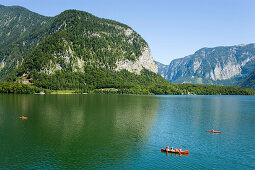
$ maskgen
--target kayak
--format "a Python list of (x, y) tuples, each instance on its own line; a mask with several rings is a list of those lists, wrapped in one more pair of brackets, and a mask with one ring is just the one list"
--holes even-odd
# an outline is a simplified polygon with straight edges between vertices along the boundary
[(20, 116), (22, 117), (18, 117), (23, 120), (25, 119), (28, 119), (28, 117)]
[(208, 130), (206, 130), (206, 132), (218, 133), (222, 133), (220, 131)]
[(161, 149), (161, 152), (166, 152), (175, 153), (188, 154), (189, 154), (189, 151), (180, 151), (182, 152), (176, 151), (178, 152), (174, 151), (166, 151), (166, 149)]

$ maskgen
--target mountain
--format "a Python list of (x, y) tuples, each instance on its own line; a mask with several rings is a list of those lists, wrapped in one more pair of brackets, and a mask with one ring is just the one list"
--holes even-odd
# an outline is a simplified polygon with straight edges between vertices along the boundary
[(35, 13), (28, 10), (22, 7), (16, 6), (6, 7), (2, 5), (0, 5), (0, 48), (2, 48), (11, 43), (15, 41), (19, 38), (25, 36), (31, 32), (37, 30), (41, 27), (45, 26), (46, 24), (50, 19), (50, 17), (46, 17)]
[(169, 65), (166, 65), (156, 61), (156, 63), (158, 67), (158, 74), (162, 76), (164, 79), (167, 74), (168, 69)]
[(25, 62), (24, 64), (31, 69), (35, 69), (38, 71), (46, 73), (53, 73), (57, 70), (64, 70), (68, 69), (75, 72), (78, 71), (83, 72), (83, 65), (90, 65), (94, 67), (101, 67), (119, 71), (123, 69), (139, 74), (142, 69), (144, 68), (157, 73), (157, 67), (151, 55), (150, 50), (146, 42), (134, 31), (129, 27), (123, 24), (114, 21), (98, 18), (88, 13), (74, 10), (69, 10), (62, 13), (53, 19), (52, 23), (47, 30), (50, 30), (50, 35), (44, 39), (29, 56), (29, 60), (42, 60), (42, 61), (32, 65), (30, 61)]
[(45, 17), (21, 7), (10, 7), (0, 6), (0, 23), (1, 33), (0, 56), (0, 93), (32, 93), (47, 89), (54, 90), (74, 90), (79, 92), (94, 93), (145, 94), (247, 94), (254, 94), (254, 91), (247, 89), (232, 87), (225, 87), (193, 85), (176, 85), (169, 82), (157, 74), (158, 68), (152, 57), (149, 47), (145, 40), (129, 26), (115, 21), (99, 18), (86, 12), (74, 10), (67, 10), (54, 17)]
[[(143, 38), (127, 25), (111, 20), (99, 18), (86, 12), (74, 10), (68, 10), (55, 17), (44, 17), (21, 7), (9, 7), (1, 6), (0, 10), (3, 15), (0, 16), (0, 20), (5, 22), (0, 22), (1, 33), (4, 46), (0, 50), (0, 79), (16, 80), (18, 76), (23, 79), (26, 78), (33, 84), (40, 82), (42, 77), (46, 80), (46, 77), (53, 79), (60, 72), (64, 74), (84, 73), (89, 70), (106, 69), (116, 73), (122, 70), (126, 70), (131, 73), (141, 74), (143, 69), (145, 69), (157, 74), (157, 66), (153, 59), (148, 45)], [(14, 20), (21, 21), (11, 25), (5, 24)], [(4, 30), (15, 30), (10, 32)], [(19, 31), (15, 31), (16, 27)]]
[(16, 6), (7, 7), (0, 4), (0, 80), (4, 78), (8, 74), (15, 70), (21, 63), (24, 58), (38, 45), (41, 40), (45, 37), (41, 36), (36, 37), (33, 33), (47, 26), (51, 19), (50, 17), (46, 17), (35, 13), (28, 10), (22, 7)]
[(255, 44), (250, 44), (246, 45), (226, 46), (211, 48), (203, 48), (197, 51), (192, 55), (187, 56), (183, 58), (173, 60), (170, 64), (169, 67), (166, 78), (171, 82), (176, 83), (185, 83), (204, 84), (227, 85), (237, 85), (241, 81), (247, 77), (255, 68)]
[(239, 84), (240, 87), (249, 88), (255, 90), (255, 71), (254, 71), (250, 74), (248, 74), (250, 75), (241, 82)]

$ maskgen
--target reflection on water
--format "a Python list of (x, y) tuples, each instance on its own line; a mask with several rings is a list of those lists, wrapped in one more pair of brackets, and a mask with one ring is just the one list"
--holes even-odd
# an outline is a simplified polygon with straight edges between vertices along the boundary
[[(51, 168), (58, 167), (70, 167), (74, 168), (87, 167), (103, 167), (120, 166), (124, 164), (128, 164), (132, 158), (132, 153), (146, 141), (151, 127), (151, 123), (155, 121), (157, 108), (158, 99), (153, 97), (145, 96), (97, 95), (2, 95), (0, 100), (1, 128), (6, 127), (1, 133), (6, 134), (5, 139), (0, 142), (1, 146), (6, 145), (5, 153), (0, 156), (0, 164), (10, 168), (17, 166), (25, 168), (33, 166), (39, 168), (43, 168), (42, 164), (46, 162)], [(15, 118), (21, 114), (30, 118), (24, 121), (20, 121)], [(25, 160), (22, 158), (25, 152)]]
[(165, 152), (166, 156), (173, 156), (177, 157), (177, 156), (181, 157), (182, 155), (187, 156), (189, 156), (189, 154), (185, 154), (177, 153), (171, 153)]
[[(255, 169), (254, 161), (255, 141), (254, 135), (255, 127), (255, 96), (146, 96), (124, 95), (0, 95), (0, 168), (19, 169), (50, 169), (63, 168), (67, 169), (114, 168), (139, 169), (227, 169)], [(160, 152), (160, 149), (167, 146), (189, 150), (189, 155)], [(222, 134), (216, 134), (205, 132), (210, 129), (221, 130)], [(27, 120), (16, 119), (21, 115), (28, 116)]]

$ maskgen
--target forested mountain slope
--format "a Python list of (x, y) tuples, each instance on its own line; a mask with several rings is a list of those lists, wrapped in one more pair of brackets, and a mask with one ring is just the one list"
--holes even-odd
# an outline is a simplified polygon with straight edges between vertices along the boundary
[[(22, 7), (16, 6), (7, 7), (0, 5), (0, 80), (3, 80), (5, 77), (16, 69), (17, 69), (27, 55), (49, 34), (45, 29), (50, 22), (52, 18), (39, 15), (26, 9)], [(36, 36), (39, 34), (35, 33), (41, 30), (44, 30), (44, 36)]]
[(0, 5), (0, 48), (2, 48), (7, 45), (8, 45), (13, 42), (20, 38), (25, 36), (32, 32), (37, 30), (41, 27), (44, 27), (46, 24), (50, 19), (50, 17), (47, 17), (37, 14), (26, 9), (18, 6), (7, 7)]
[[(7, 7), (1, 6), (2, 12), (6, 18), (16, 18), (25, 13), (26, 22), (13, 23), (15, 28), (18, 27), (21, 33), (15, 32), (10, 32), (2, 31), (3, 39), (5, 46), (0, 49), (0, 79), (14, 80), (18, 77), (25, 76), (28, 78), (32, 77), (31, 82), (35, 81), (34, 76), (36, 75), (53, 77), (57, 71), (74, 73), (75, 72), (84, 73), (88, 66), (94, 69), (105, 68), (114, 72), (119, 71), (124, 69), (139, 75), (144, 68), (155, 73), (157, 72), (157, 66), (152, 57), (148, 45), (136, 32), (126, 25), (115, 21), (99, 18), (85, 12), (74, 10), (68, 10), (53, 18), (45, 17), (39, 15), (20, 7)], [(23, 34), (21, 29), (27, 25), (34, 25)], [(11, 38), (6, 38), (8, 33)], [(7, 24), (1, 23), (1, 27)]]

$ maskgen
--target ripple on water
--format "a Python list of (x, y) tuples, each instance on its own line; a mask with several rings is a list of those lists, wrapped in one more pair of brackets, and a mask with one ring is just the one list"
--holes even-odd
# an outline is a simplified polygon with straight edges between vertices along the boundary
[[(255, 129), (255, 98), (248, 96), (144, 96), (96, 95), (71, 95), (67, 96), (47, 95), (42, 96), (28, 95), (0, 95), (0, 149), (0, 169), (88, 169), (95, 168), (108, 169), (112, 168), (123, 169), (255, 169), (254, 153), (255, 149), (254, 133)], [(171, 147), (175, 147), (190, 151), (189, 156), (163, 153), (159, 150), (167, 145)], [(17, 113), (27, 113), (29, 119), (25, 121), (16, 120)], [(221, 134), (206, 133), (205, 130), (212, 129), (222, 130)]]

